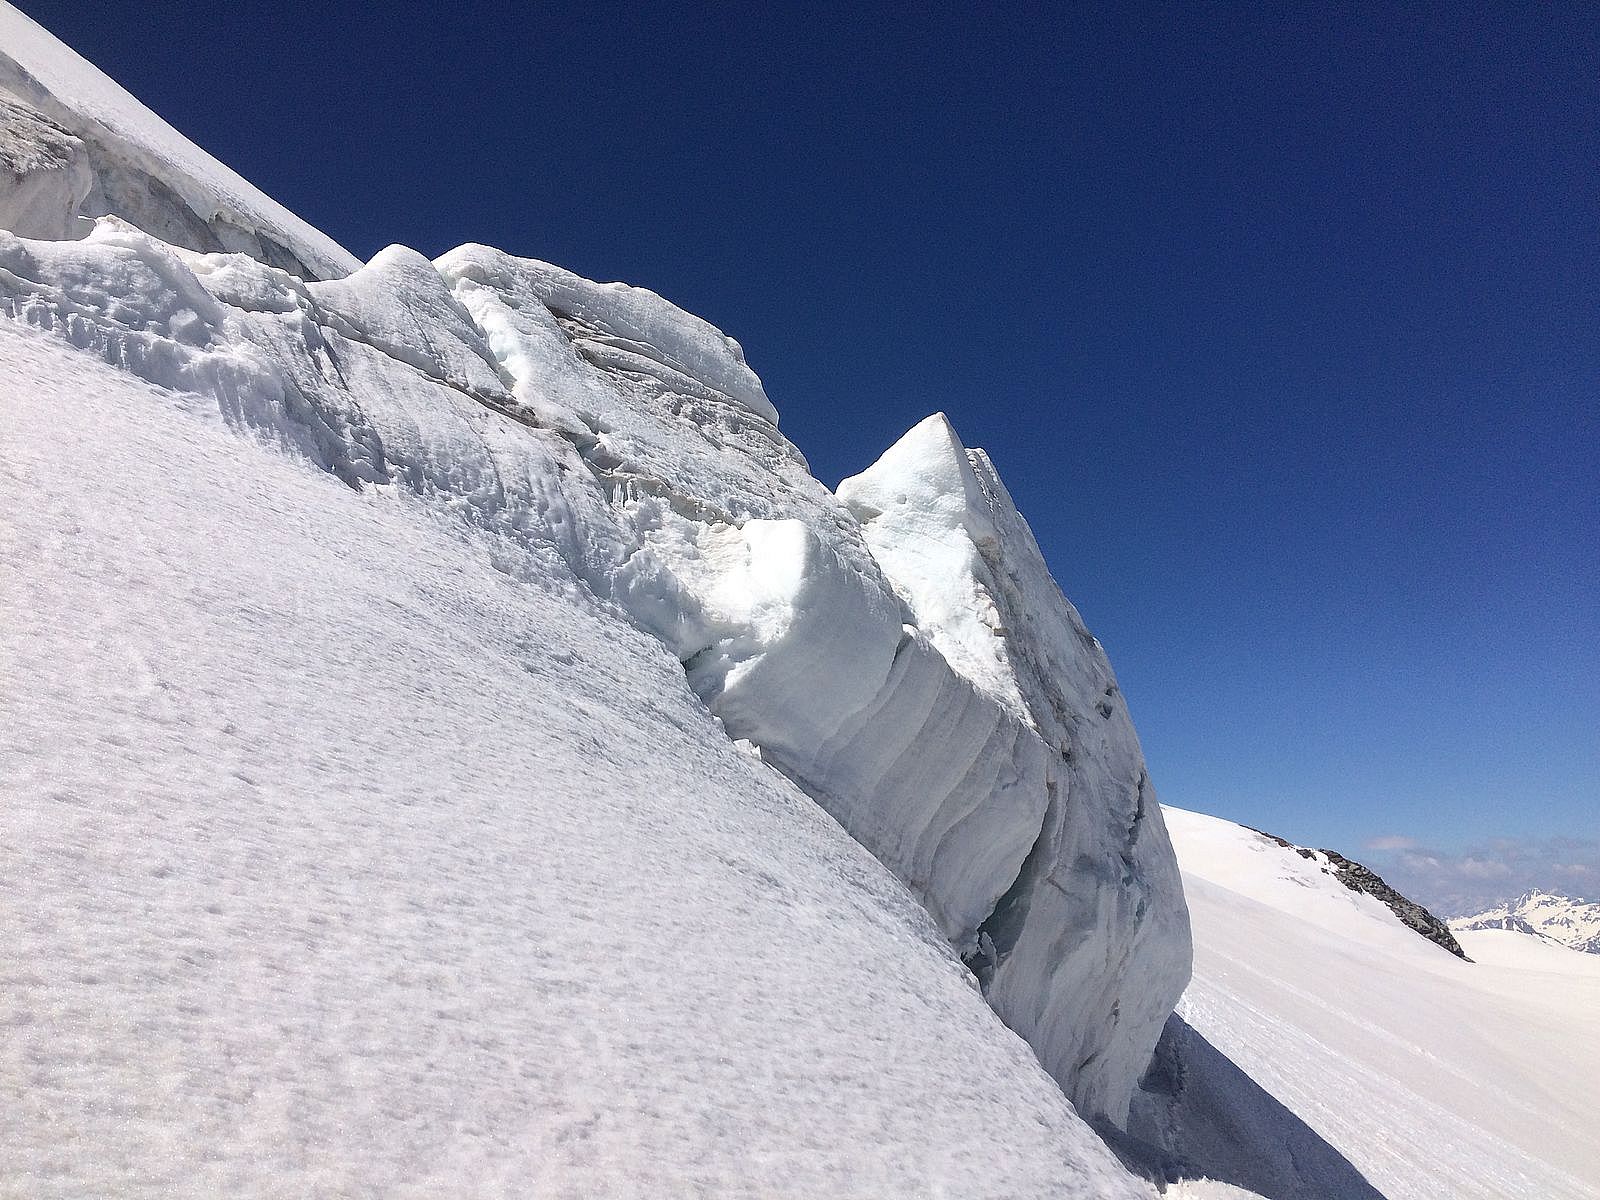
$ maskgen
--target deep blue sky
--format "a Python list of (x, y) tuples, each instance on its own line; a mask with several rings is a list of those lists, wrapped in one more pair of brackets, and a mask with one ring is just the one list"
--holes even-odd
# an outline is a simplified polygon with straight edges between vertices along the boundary
[(1600, 24), (1584, 6), (1138, 6), (749, 8), (745, 11), (509, 4), (30, 3), (21, 5), (221, 159), (363, 256), (395, 241), (435, 254), (469, 239), (654, 288), (740, 338), (795, 440), (827, 483), (860, 468), (928, 411), (947, 410), (967, 442), (990, 449), (1063, 584), (1112, 654), (1164, 800), (1348, 849), (1382, 834), (1458, 849), (1485, 838), (1600, 835), (1600, 336)]

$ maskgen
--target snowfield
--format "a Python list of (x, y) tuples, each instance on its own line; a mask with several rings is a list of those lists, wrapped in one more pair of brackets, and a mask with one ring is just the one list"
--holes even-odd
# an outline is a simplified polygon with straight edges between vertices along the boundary
[(0, 676), (0, 1194), (7, 1196), (961, 1197), (1150, 1200), (1154, 1178), (1190, 1200), (1600, 1200), (1600, 961), (1510, 931), (1463, 932), (1464, 963), (1334, 876), (1335, 858), (1159, 803), (1105, 651), (1061, 592), (992, 463), (935, 413), (834, 494), (813, 477), (737, 341), (654, 293), (471, 244), (436, 259), (393, 245), (363, 264), (200, 150), (30, 20), (0, 1)]
[(1600, 1132), (1594, 1105), (1594, 1080), (1600, 1077), (1600, 970), (1591, 956), (1537, 944), (1523, 934), (1462, 932), (1466, 963), (1404, 927), (1381, 902), (1348, 890), (1319, 865), (1257, 833), (1218, 819), (1168, 807), (1167, 819), (1184, 877), (1196, 945), (1194, 976), (1136, 1107), (1133, 1129), (1187, 1160), (1188, 1170), (1279, 1199), (1383, 1197), (1387, 1200), (1593, 1200), (1600, 1195)]
[(725, 737), (660, 645), (577, 585), (556, 556), (448, 522), (403, 495), (364, 492), (229, 427), (211, 398), (150, 387), (46, 334), (2, 321), (0, 650), (9, 687), (0, 692), (0, 760), (7, 764), (0, 985), (0, 1191), (33, 1197), (100, 1195), (957, 1196), (1139, 1196), (1032, 1056), (985, 1005), (971, 976), (909, 893), (790, 783)]

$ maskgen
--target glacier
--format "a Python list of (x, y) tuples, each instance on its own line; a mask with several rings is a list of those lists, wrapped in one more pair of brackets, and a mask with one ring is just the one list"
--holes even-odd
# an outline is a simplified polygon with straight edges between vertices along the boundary
[(1381, 898), (1349, 888), (1336, 864), (1265, 834), (1215, 817), (1168, 807), (1167, 817), (1194, 922), (1195, 972), (1134, 1102), (1130, 1130), (1161, 1163), (1166, 1177), (1220, 1179), (1275, 1200), (1600, 1200), (1600, 1140), (1596, 1137), (1591, 1084), (1600, 1072), (1600, 960), (1507, 930), (1457, 931), (1467, 962), (1410, 925)]
[(0, 226), (23, 235), (52, 238), (83, 236), (91, 218), (116, 213), (165, 241), (198, 249), (240, 251), (307, 277), (322, 278), (345, 274), (360, 264), (352, 254), (191, 143), (138, 100), (9, 3), (0, 4), (0, 167), (13, 177), (0, 200)]
[(663, 1196), (1141, 1196), (1019, 1039), (1001, 1025), (936, 927), (908, 891), (796, 788), (726, 737), (657, 642), (575, 581), (554, 548), (454, 521), (410, 493), (359, 492), (268, 438), (243, 437), (212, 396), (148, 385), (57, 335), (0, 321), (5, 421), (0, 424), (0, 663), (19, 687), (0, 688), (0, 759), (7, 767), (0, 919), (8, 950), (0, 964), (0, 1192), (31, 1197), (367, 1195)]
[[(37, 694), (9, 698), (3, 753), (29, 766), (4, 832), (29, 858), (10, 887), (24, 960), (62, 967), (9, 977), (0, 1018), (32, 1031), (0, 1074), (34, 1099), (7, 1120), (40, 1195), (77, 1188), (60, 1141), (27, 1136), (49, 1123), (107, 1146), (101, 1186), (235, 1191), (269, 1176), (384, 1170), (330, 1187), (538, 1180), (541, 1156), (594, 1191), (639, 1195), (691, 1177), (728, 1194), (1135, 1195), (1084, 1119), (1119, 1126), (1191, 965), (1183, 888), (1132, 726), (1104, 653), (1060, 591), (989, 460), (935, 416), (835, 493), (814, 478), (737, 342), (653, 293), (470, 244), (433, 260), (395, 245), (362, 264), (200, 151), (21, 14), (0, 5), (0, 151), (15, 183), (0, 199), (0, 306), (8, 379), (8, 576), (60, 575), (53, 592), (6, 596), (6, 653)], [(187, 1180), (170, 1138), (217, 1147)], [(505, 1149), (545, 1105), (573, 1116)], [(46, 1064), (42, 1040), (74, 1028), (75, 1055)], [(464, 1142), (414, 1135), (450, 1111)], [(379, 1081), (399, 1082), (392, 1110), (371, 1107)]]
[(738, 342), (655, 293), (470, 243), (435, 259), (392, 245), (364, 263), (202, 151), (48, 33), (0, 0), (0, 651), (0, 753), (7, 774), (0, 816), (0, 1031), (0, 1191), (31, 1196), (359, 1195), (1029, 1197), (1321, 1200), (1600, 1200), (1589, 1086), (1600, 1071), (1600, 969), (1595, 959), (1507, 929), (1461, 931), (1468, 963), (1418, 935), (1406, 905), (1335, 856), (1159, 803), (1107, 654), (1058, 586), (991, 460), (935, 413), (833, 491), (815, 478)]
[[(554, 269), (467, 247), (434, 263), (396, 246), (342, 280), (304, 281), (243, 255), (200, 255), (158, 242), (117, 218), (102, 218), (81, 241), (35, 242), (0, 233), (0, 308), (159, 386), (210, 393), (239, 426), (295, 450), (355, 488), (407, 489), (465, 523), (557, 549), (573, 576), (659, 638), (732, 738), (751, 742), (914, 889), (961, 953), (993, 960), (983, 977), (999, 1012), (1026, 1036), (1081, 1110), (1117, 1121), (1188, 967), (1181, 891), (1129, 724), (1110, 705), (1117, 692), (1097, 646), (1067, 610), (1048, 634), (1073, 637), (1043, 672), (1086, 658), (1072, 693), (1041, 690), (1040, 671), (1016, 676), (1032, 704), (1005, 703), (985, 677), (958, 671), (881, 568), (862, 525), (810, 473), (778, 431), (735, 347), (693, 326), (648, 369), (589, 351), (570, 314), (539, 298)], [(1065, 601), (1034, 584), (1005, 601), (1019, 611)], [(1015, 556), (1048, 582), (1031, 536)]]

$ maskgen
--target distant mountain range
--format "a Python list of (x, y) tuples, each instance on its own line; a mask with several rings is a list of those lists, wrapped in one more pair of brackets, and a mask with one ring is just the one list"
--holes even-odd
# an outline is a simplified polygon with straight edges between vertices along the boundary
[(1452, 929), (1459, 931), (1501, 929), (1517, 931), (1587, 953), (1600, 954), (1600, 903), (1585, 901), (1539, 890), (1533, 890), (1478, 914), (1454, 919), (1449, 922)]

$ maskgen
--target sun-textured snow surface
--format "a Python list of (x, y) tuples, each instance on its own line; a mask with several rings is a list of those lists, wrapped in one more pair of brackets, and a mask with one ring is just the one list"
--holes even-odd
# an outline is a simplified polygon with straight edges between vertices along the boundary
[(98, 1195), (1119, 1196), (1139, 1195), (1016, 1037), (986, 1007), (969, 975), (904, 888), (785, 779), (725, 737), (661, 646), (575, 580), (557, 547), (458, 521), (416, 492), (352, 487), (210, 396), (152, 386), (49, 333), (2, 321), (0, 563), (0, 761), (7, 763), (0, 982), (0, 1192), (33, 1197)]
[[(1317, 864), (1262, 835), (1220, 819), (1168, 808), (1167, 821), (1183, 872), (1195, 937), (1194, 978), (1178, 1009), (1176, 1062), (1159, 1058), (1139, 1102), (1135, 1131), (1165, 1141), (1195, 1172), (1283, 1200), (1382, 1196), (1388, 1200), (1593, 1200), (1600, 1195), (1600, 1127), (1596, 1123), (1593, 1082), (1600, 1077), (1600, 970), (1591, 956), (1540, 945), (1517, 933), (1464, 933), (1461, 944), (1476, 962), (1464, 962), (1405, 927), (1376, 899), (1347, 890)], [(1506, 938), (1545, 952), (1535, 960), (1504, 948)]]
[[(43, 860), (16, 864), (25, 961), (68, 966), (19, 974), (6, 1000), (34, 1037), (6, 1077), (28, 1082), (26, 1178), (42, 1187), (235, 1191), (273, 1178), (389, 1190), (425, 1179), (614, 1194), (695, 1189), (737, 1193), (1121, 1194), (1127, 1179), (984, 1002), (985, 993), (1088, 1115), (1119, 1120), (1189, 962), (1176, 869), (1105, 660), (1057, 589), (987, 461), (976, 451), (1002, 611), (1029, 604), (1046, 623), (1007, 635), (1011, 697), (970, 667), (882, 567), (858, 517), (812, 477), (737, 342), (652, 293), (470, 245), (437, 261), (391, 246), (364, 265), (335, 259), (36, 26), (8, 10), (0, 46), (39, 69), (17, 80), (0, 151), (22, 168), (0, 209), (47, 240), (0, 234), (0, 314), (14, 371), (15, 590), (7, 651), (23, 663), (5, 752), (29, 757), (12, 840)], [(586, 1108), (551, 1081), (552, 1043), (615, 1069), (582, 1085)], [(1037, 663), (1067, 663), (1068, 691), (1041, 693)], [(856, 905), (867, 905), (878, 944), (852, 942)], [(56, 511), (25, 497), (59, 484)]]
[[(360, 264), (350, 253), (193, 144), (109, 78), (5, 0), (0, 0), (0, 167), (8, 167), (17, 184), (0, 191), (0, 226), (29, 236), (59, 238), (81, 236), (88, 224), (75, 218), (115, 214), (172, 243), (193, 249), (241, 251), (318, 278), (343, 275)], [(18, 146), (47, 147), (49, 153), (30, 155), (23, 171), (17, 155), (6, 153), (8, 140)]]

